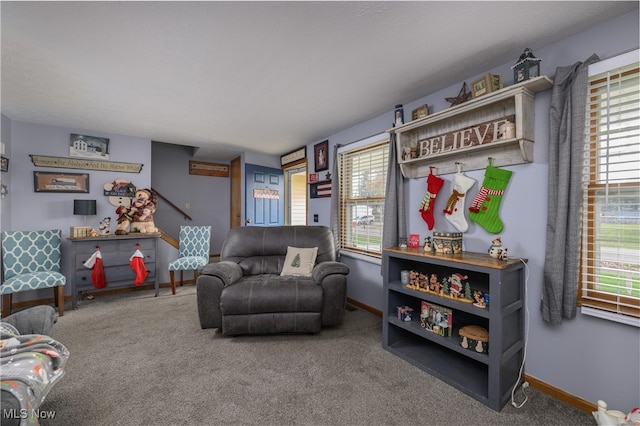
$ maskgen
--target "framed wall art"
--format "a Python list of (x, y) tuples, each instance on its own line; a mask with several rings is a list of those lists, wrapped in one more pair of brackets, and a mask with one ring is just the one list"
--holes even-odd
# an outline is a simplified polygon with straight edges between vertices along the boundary
[(71, 133), (70, 136), (70, 149), (69, 153), (71, 157), (77, 157), (100, 160), (109, 160), (109, 144), (110, 140), (106, 138), (84, 135)]
[(48, 172), (34, 171), (34, 192), (39, 193), (55, 192), (62, 193), (90, 193), (89, 180), (89, 173), (64, 173)]
[(494, 92), (503, 88), (502, 80), (501, 76), (488, 73), (472, 83), (472, 87), (473, 99), (489, 93)]
[(316, 172), (326, 170), (328, 170), (329, 166), (328, 157), (328, 140), (324, 141), (314, 145), (314, 150), (315, 170)]
[(288, 166), (296, 163), (303, 162), (306, 158), (306, 146), (298, 149), (287, 154), (281, 156), (281, 166)]
[(1, 156), (3, 157), (0, 157), (0, 171), (4, 172), (8, 172), (9, 164), (9, 159), (5, 157)]

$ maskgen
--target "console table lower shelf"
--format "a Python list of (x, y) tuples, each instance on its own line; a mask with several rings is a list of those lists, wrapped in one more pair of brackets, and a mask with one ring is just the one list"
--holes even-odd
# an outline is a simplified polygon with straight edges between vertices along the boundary
[[(94, 292), (134, 286), (136, 274), (130, 265), (130, 258), (135, 252), (138, 245), (143, 256), (143, 261), (148, 273), (147, 279), (140, 285), (154, 283), (156, 297), (159, 293), (159, 287), (156, 258), (157, 244), (160, 234), (130, 234), (126, 235), (114, 235), (91, 238), (68, 238), (72, 244), (74, 271), (71, 281), (72, 297), (72, 307), (76, 309), (78, 299), (82, 297), (83, 292)], [(92, 270), (83, 265), (95, 252), (96, 247), (100, 249), (106, 282), (106, 286), (102, 289), (94, 288), (91, 277)]]

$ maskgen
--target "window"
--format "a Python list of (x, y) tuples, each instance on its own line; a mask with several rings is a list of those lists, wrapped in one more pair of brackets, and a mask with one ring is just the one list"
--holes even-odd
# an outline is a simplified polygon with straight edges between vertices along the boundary
[(373, 256), (380, 257), (382, 248), (382, 230), (384, 214), (384, 205), (388, 163), (389, 139), (387, 134), (383, 136), (378, 136), (343, 147), (338, 153), (338, 161), (340, 185), (340, 236), (342, 249), (354, 251)]
[(633, 324), (640, 315), (640, 77), (637, 51), (611, 59), (591, 65), (587, 98), (585, 150), (583, 180), (583, 221), (579, 302), (584, 312), (595, 311), (598, 315)]

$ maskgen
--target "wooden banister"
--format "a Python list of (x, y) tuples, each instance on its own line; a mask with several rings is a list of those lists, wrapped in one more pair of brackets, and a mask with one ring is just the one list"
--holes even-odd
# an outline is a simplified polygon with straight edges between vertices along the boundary
[(151, 189), (156, 195), (158, 197), (165, 201), (168, 204), (176, 210), (181, 214), (183, 215), (184, 219), (190, 220), (194, 220), (190, 216), (173, 203), (169, 200), (163, 195), (156, 190), (152, 188)]

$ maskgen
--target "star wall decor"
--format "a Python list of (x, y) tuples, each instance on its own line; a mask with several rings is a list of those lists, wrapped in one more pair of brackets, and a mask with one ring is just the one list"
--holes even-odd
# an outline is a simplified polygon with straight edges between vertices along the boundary
[(451, 107), (461, 104), (467, 101), (472, 98), (472, 93), (467, 91), (467, 87), (466, 82), (464, 82), (462, 87), (456, 97), (451, 97), (445, 98), (446, 101), (451, 103)]

